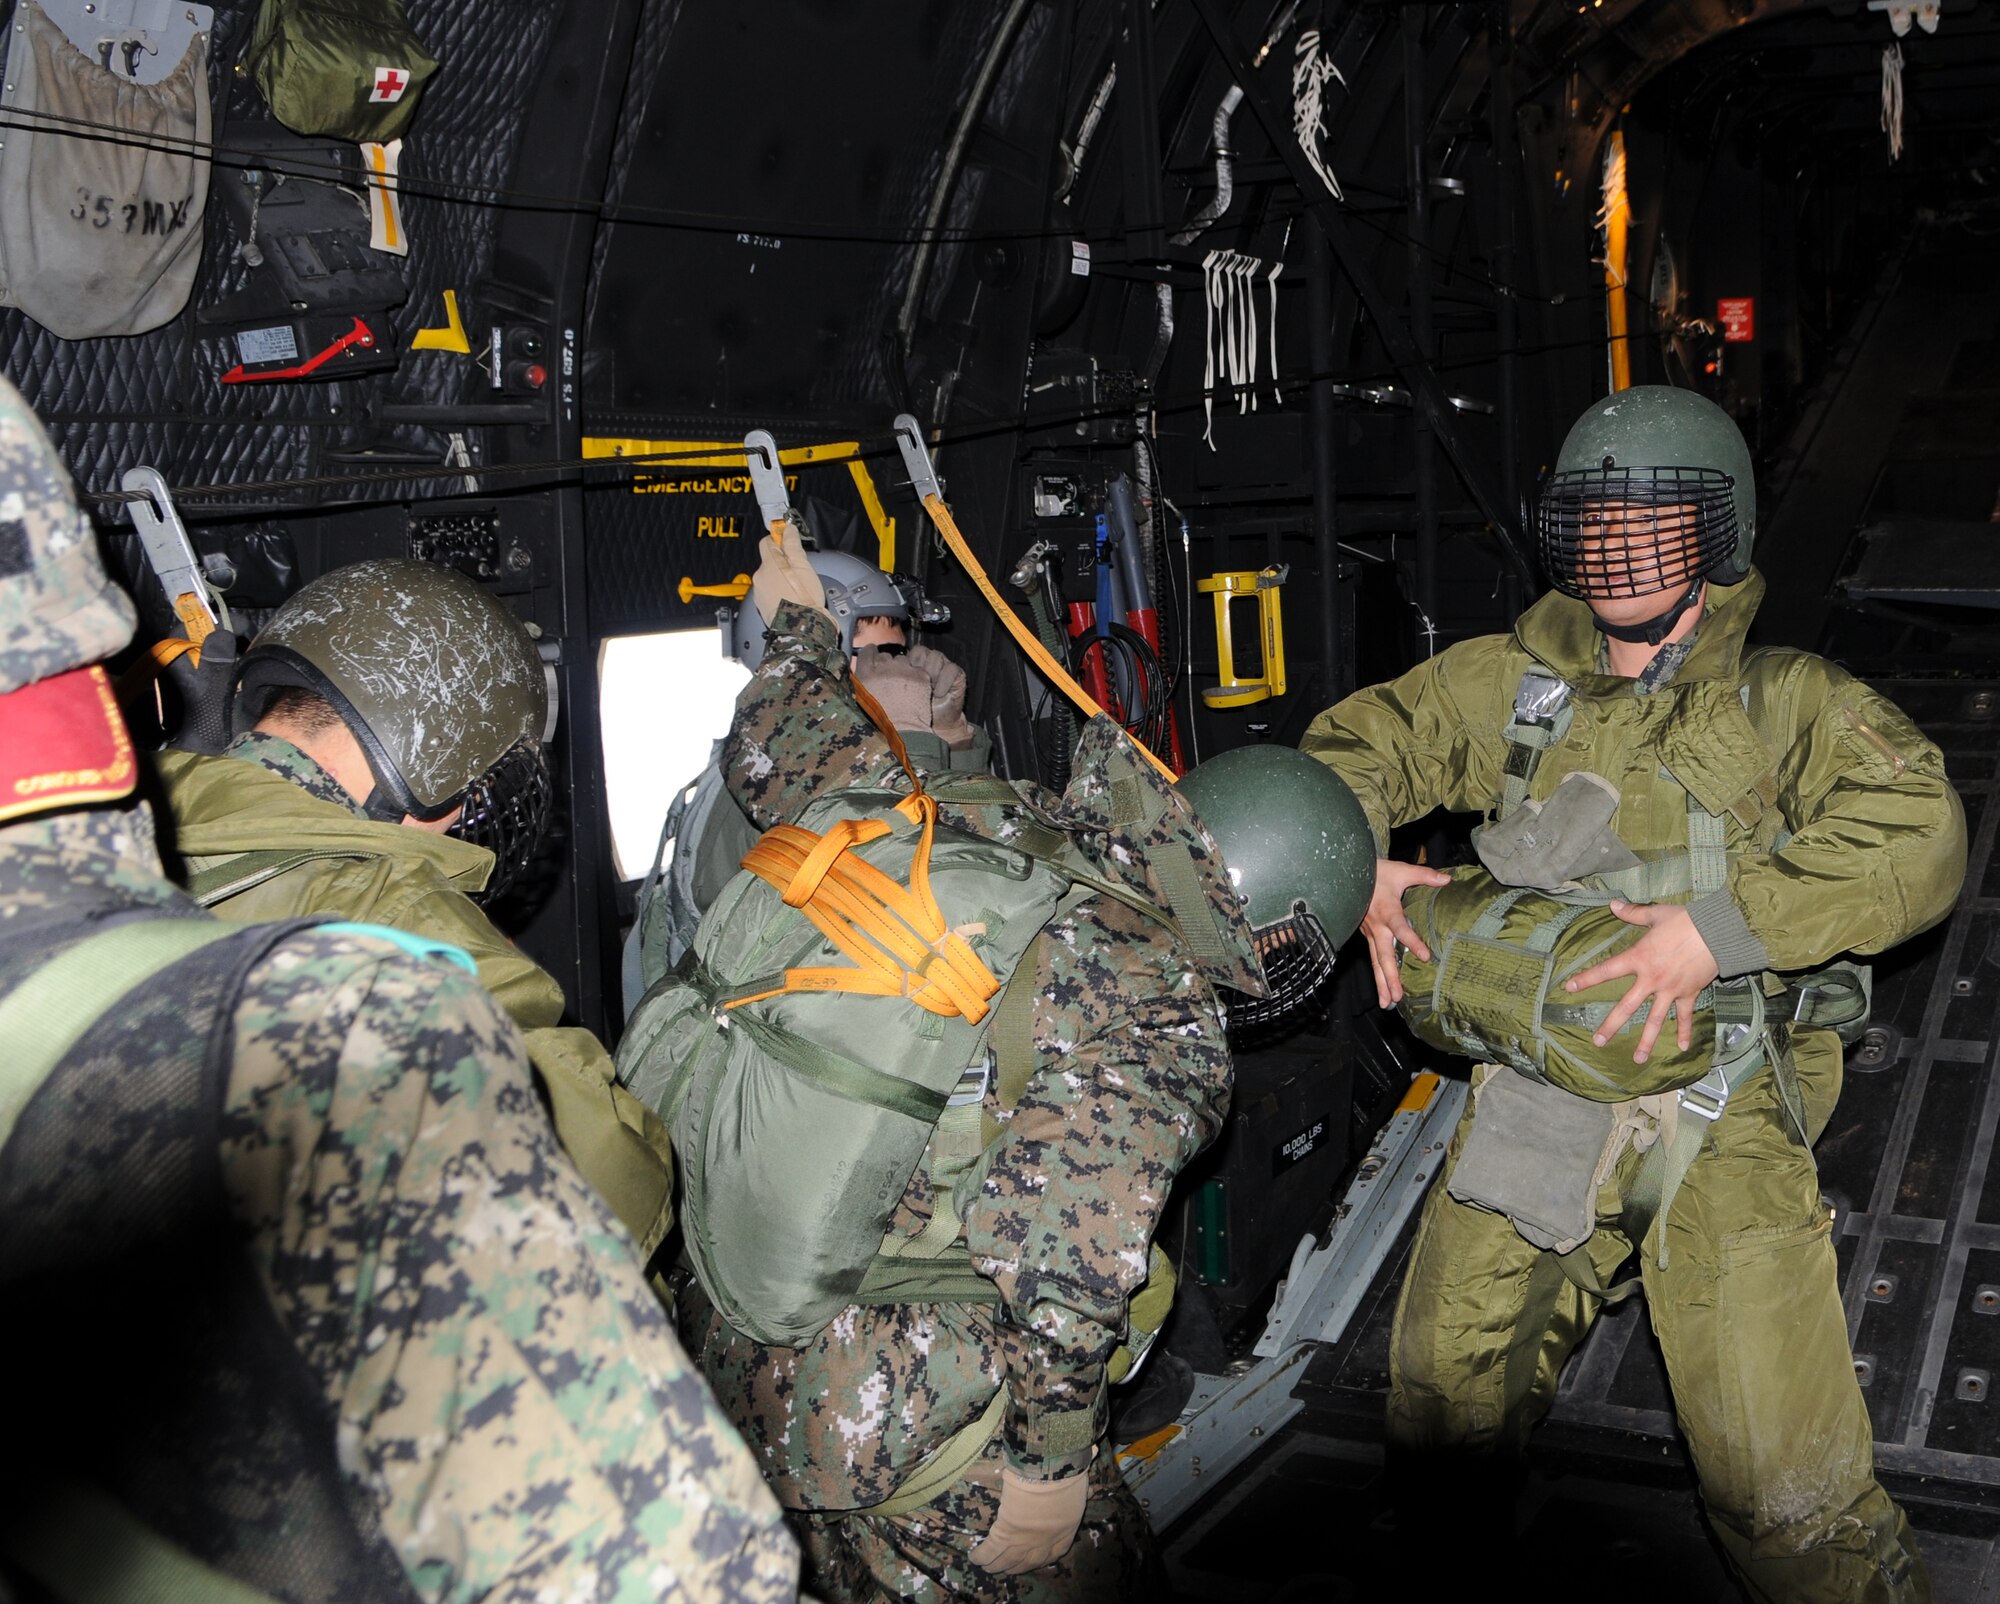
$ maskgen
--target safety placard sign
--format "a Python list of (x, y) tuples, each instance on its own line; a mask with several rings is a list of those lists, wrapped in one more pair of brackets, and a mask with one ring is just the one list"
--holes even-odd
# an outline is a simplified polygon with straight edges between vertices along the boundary
[(1718, 302), (1717, 319), (1723, 330), (1725, 343), (1745, 343), (1754, 341), (1754, 297), (1720, 298)]

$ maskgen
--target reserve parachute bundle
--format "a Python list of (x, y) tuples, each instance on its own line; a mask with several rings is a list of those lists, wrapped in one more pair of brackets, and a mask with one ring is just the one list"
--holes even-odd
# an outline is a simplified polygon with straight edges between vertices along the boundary
[(1573, 994), (1563, 990), (1569, 977), (1632, 946), (1646, 931), (1619, 919), (1602, 899), (1579, 901), (1501, 883), (1483, 867), (1454, 869), (1449, 886), (1416, 886), (1406, 898), (1406, 912), (1433, 957), (1425, 962), (1405, 948), (1399, 968), (1406, 997), (1400, 1011), (1417, 1036), (1431, 1046), (1509, 1068), (1593, 1101), (1614, 1102), (1689, 1087), (1717, 1066), (1761, 1051), (1766, 1014), (1764, 994), (1751, 980), (1713, 984), (1702, 994), (1693, 1019), (1690, 1046), (1681, 1050), (1674, 1029), (1663, 1030), (1645, 1064), (1630, 1059), (1649, 1011), (1643, 1007), (1601, 1048), (1592, 1039), (1631, 983), (1623, 976)]

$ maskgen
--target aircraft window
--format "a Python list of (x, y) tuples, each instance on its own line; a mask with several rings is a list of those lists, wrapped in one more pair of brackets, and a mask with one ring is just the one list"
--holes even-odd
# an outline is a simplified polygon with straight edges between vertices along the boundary
[(647, 873), (674, 790), (697, 776), (707, 763), (712, 742), (727, 730), (736, 697), (748, 678), (748, 670), (721, 655), (716, 629), (709, 628), (607, 638), (600, 650), (600, 727), (615, 870), (621, 879), (636, 879)]

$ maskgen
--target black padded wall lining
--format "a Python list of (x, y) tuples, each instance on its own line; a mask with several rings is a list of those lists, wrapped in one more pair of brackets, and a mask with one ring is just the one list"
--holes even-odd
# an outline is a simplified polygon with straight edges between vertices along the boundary
[[(634, 432), (634, 420), (689, 412), (770, 418), (889, 413), (902, 403), (888, 370), (888, 347), (922, 222), (960, 109), (1008, 7), (913, 0), (867, 7), (781, 0), (684, 9), (676, 0), (651, 0), (644, 18), (607, 193), (618, 210), (600, 237), (589, 301), (586, 409), (596, 432)], [(1018, 87), (1003, 79), (991, 105), (1019, 103)], [(932, 284), (949, 280), (948, 262), (938, 262)], [(863, 29), (871, 40), (865, 53), (853, 47)]]
[[(565, 7), (559, 0), (407, 0), (410, 25), (443, 66), (430, 82), (403, 148), (404, 218), (413, 246), (402, 266), (410, 299), (390, 316), (405, 352), (395, 372), (345, 382), (222, 386), (218, 377), (237, 359), (232, 340), (197, 323), (196, 309), (241, 286), (244, 277), (227, 217), (213, 194), (238, 175), (219, 161), (214, 170), (202, 265), (188, 310), (158, 331), (125, 338), (72, 341), (56, 338), (15, 310), (0, 311), (0, 343), (7, 372), (42, 416), (81, 487), (113, 489), (122, 470), (140, 462), (158, 467), (172, 484), (257, 481), (320, 473), (336, 455), (390, 447), (405, 455), (442, 455), (444, 434), (372, 423), (373, 410), (384, 402), (450, 404), (473, 395), (485, 378), (467, 355), (407, 351), (414, 330), (443, 322), (442, 289), (454, 287), (476, 348), (481, 322), (476, 286), (491, 267), (497, 198), (514, 170), (526, 104)], [(216, 0), (210, 76), (217, 144), (226, 153), (233, 137), (275, 127), (254, 83), (230, 70), (249, 39), (255, 0)], [(428, 183), (445, 188), (445, 196), (410, 193)], [(269, 506), (307, 497), (260, 497)], [(184, 511), (193, 523), (204, 510), (191, 503)]]

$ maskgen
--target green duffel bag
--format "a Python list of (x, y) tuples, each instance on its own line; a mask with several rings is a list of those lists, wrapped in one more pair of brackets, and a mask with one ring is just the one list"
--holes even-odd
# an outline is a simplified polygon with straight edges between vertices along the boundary
[[(620, 1080), (668, 1125), (682, 1182), (680, 1215), (687, 1254), (707, 1296), (730, 1326), (760, 1342), (798, 1347), (854, 1301), (993, 1300), (995, 1289), (970, 1266), (950, 1195), (939, 1198), (934, 1227), (916, 1238), (885, 1240), (892, 1214), (927, 1147), (938, 1184), (976, 1186), (981, 1146), (980, 1103), (989, 1075), (1004, 1074), (1011, 1011), (997, 992), (978, 1019), (926, 1010), (906, 994), (866, 994), (839, 986), (854, 977), (855, 928), (881, 925), (879, 904), (845, 927), (846, 947), (827, 932), (843, 908), (851, 914), (871, 870), (908, 889), (924, 836), (898, 793), (850, 789), (824, 797), (761, 839), (746, 866), (780, 843), (801, 867), (740, 871), (702, 918), (692, 951), (639, 1002), (616, 1054)], [(1004, 986), (1076, 880), (1040, 857), (937, 824), (925, 882), (943, 926), (968, 944), (990, 980)], [(787, 872), (809, 879), (814, 847), (854, 824), (866, 831), (833, 860), (847, 865), (850, 883), (793, 907), (780, 889)]]
[(361, 142), (387, 142), (401, 136), (414, 114), (424, 83), (439, 67), (408, 25), (401, 0), (263, 0), (244, 62), (279, 121), (295, 133)]
[(1414, 888), (1405, 899), (1406, 913), (1433, 957), (1426, 963), (1407, 949), (1401, 954), (1402, 1016), (1420, 1038), (1433, 1047), (1502, 1065), (1594, 1101), (1613, 1102), (1685, 1088), (1740, 1056), (1763, 1051), (1767, 1002), (1753, 976), (1710, 985), (1698, 1000), (1689, 1048), (1680, 1049), (1674, 1021), (1667, 1021), (1644, 1065), (1631, 1060), (1651, 1005), (1645, 1005), (1601, 1048), (1591, 1039), (1633, 982), (1624, 976), (1571, 995), (1563, 989), (1567, 978), (1635, 944), (1645, 929), (1621, 921), (1603, 901), (1555, 896), (1502, 884), (1482, 867), (1453, 869), (1450, 885)]

